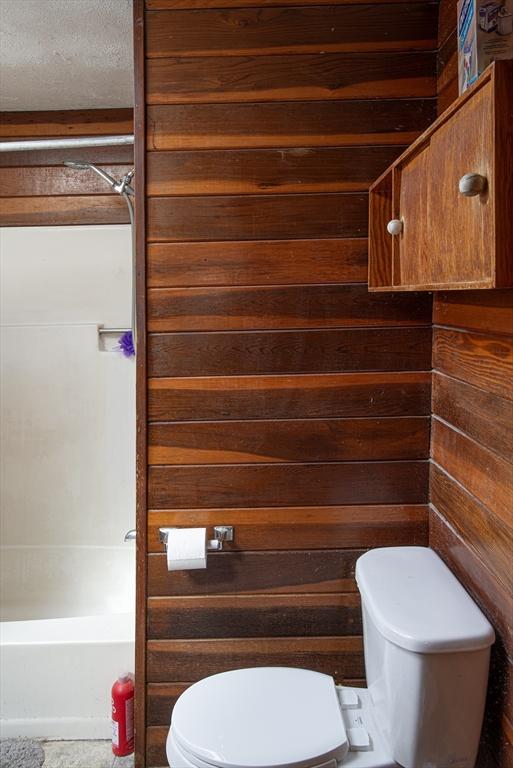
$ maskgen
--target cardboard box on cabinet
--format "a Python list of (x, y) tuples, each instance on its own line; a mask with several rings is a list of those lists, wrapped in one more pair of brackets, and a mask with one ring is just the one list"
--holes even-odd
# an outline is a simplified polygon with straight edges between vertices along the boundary
[(500, 59), (513, 59), (513, 0), (458, 0), (457, 9), (459, 94), (463, 93), (477, 78), (492, 61)]

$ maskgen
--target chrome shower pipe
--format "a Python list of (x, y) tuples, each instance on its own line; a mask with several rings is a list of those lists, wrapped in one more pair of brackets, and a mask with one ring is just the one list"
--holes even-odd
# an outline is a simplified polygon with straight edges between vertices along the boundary
[(114, 135), (110, 136), (78, 137), (51, 139), (4, 141), (0, 142), (0, 152), (9, 152), (33, 150), (69, 149), (78, 148), (112, 146), (134, 145), (134, 135)]

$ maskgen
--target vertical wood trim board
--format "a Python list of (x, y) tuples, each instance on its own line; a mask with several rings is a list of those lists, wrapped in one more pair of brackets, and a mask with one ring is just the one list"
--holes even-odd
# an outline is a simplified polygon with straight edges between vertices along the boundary
[(147, 697), (146, 672), (146, 602), (148, 578), (147, 539), (147, 449), (147, 341), (146, 318), (146, 189), (145, 112), (144, 27), (144, 0), (135, 0), (133, 7), (134, 72), (135, 88), (134, 128), (135, 140), (134, 148), (135, 158), (135, 221), (137, 325), (136, 376), (136, 600), (135, 707), (135, 767), (142, 768), (146, 763), (146, 719)]
[[(368, 185), (433, 119), (436, 109), (436, 59), (438, 11), (437, 3), (336, 3), (259, 3), (248, 8), (238, 1), (154, 0), (146, 3), (145, 26), (147, 322), (148, 364), (148, 545), (146, 690), (147, 736), (145, 759), (138, 745), (138, 768), (165, 765), (165, 739), (173, 703), (186, 686), (210, 673), (250, 665), (278, 664), (313, 667), (343, 680), (361, 681), (364, 675), (359, 610), (353, 572), (357, 553), (385, 544), (427, 544), (428, 461), (431, 351), (431, 299), (428, 295), (370, 296), (366, 287)], [(206, 571), (169, 575), (157, 536), (158, 526), (216, 525), (234, 524), (236, 541), (210, 560)]]

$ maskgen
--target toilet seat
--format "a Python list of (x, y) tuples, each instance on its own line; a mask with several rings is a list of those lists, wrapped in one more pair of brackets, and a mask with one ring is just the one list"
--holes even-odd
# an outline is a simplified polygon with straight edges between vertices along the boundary
[(330, 767), (343, 760), (350, 748), (334, 681), (327, 675), (306, 669), (274, 668), (251, 668), (222, 673), (203, 679), (184, 692), (174, 707), (170, 735), (174, 746), (190, 764), (199, 768), (315, 768), (326, 765)]

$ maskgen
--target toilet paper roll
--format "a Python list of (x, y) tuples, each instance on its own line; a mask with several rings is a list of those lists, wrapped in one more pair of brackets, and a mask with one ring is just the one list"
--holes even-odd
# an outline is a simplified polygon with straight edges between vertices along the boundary
[(207, 564), (206, 535), (206, 528), (176, 528), (169, 532), (167, 542), (167, 566), (169, 571), (199, 569), (205, 569)]

